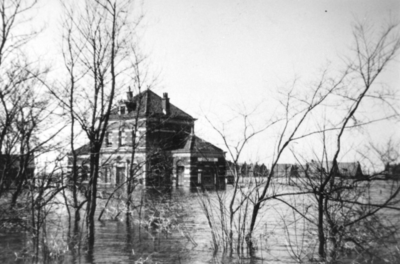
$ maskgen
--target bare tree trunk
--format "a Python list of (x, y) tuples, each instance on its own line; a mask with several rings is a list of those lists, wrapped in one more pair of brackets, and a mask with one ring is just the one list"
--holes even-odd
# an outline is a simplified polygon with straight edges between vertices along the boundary
[(86, 220), (87, 224), (88, 238), (89, 244), (94, 243), (94, 233), (95, 227), (94, 218), (96, 210), (97, 196), (97, 186), (99, 170), (99, 147), (95, 147), (90, 157), (90, 169), (91, 173), (90, 175), (87, 193), (87, 210), (86, 208), (87, 215)]
[(319, 243), (318, 248), (318, 252), (320, 256), (323, 259), (325, 259), (326, 254), (325, 249), (325, 243), (324, 224), (324, 198), (323, 194), (319, 194), (318, 203), (318, 241)]

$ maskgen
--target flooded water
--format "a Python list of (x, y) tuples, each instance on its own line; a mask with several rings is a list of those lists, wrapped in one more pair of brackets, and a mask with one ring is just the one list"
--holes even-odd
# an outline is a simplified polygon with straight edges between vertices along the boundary
[[(213, 246), (209, 223), (200, 205), (197, 190), (174, 188), (167, 190), (147, 189), (137, 190), (135, 194), (135, 202), (136, 208), (128, 220), (125, 216), (123, 203), (113, 202), (109, 205), (102, 221), (96, 221), (95, 242), (92, 249), (87, 248), (84, 237), (84, 221), (79, 222), (79, 229), (75, 231), (68, 221), (68, 216), (62, 205), (53, 205), (51, 219), (46, 225), (48, 245), (55, 252), (52, 258), (45, 259), (41, 258), (38, 262), (57, 263), (231, 263), (247, 263), (251, 264), (268, 263), (297, 263), (295, 255), (304, 255), (310, 244), (316, 241), (313, 230), (308, 230), (305, 221), (295, 216), (290, 208), (275, 200), (271, 200), (262, 210), (254, 237), (255, 247), (251, 254), (244, 250), (240, 257), (235, 252), (231, 255), (220, 250), (215, 251)], [(12, 230), (7, 233), (0, 231), (0, 263), (31, 263), (36, 260), (28, 255), (31, 237), (27, 233)], [(399, 213), (391, 211), (387, 213), (393, 221), (398, 221), (400, 217)], [(381, 188), (376, 188), (374, 196), (384, 195)], [(217, 194), (215, 191), (209, 191), (210, 198), (215, 198)], [(105, 201), (100, 201), (97, 208), (101, 209), (104, 205)], [(226, 194), (232, 193), (232, 187), (228, 186)], [(381, 263), (387, 263), (383, 259)], [(298, 203), (303, 202), (298, 199)]]

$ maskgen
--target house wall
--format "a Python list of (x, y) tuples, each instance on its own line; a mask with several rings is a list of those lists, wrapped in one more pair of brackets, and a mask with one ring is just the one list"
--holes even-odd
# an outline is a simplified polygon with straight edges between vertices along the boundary
[[(132, 134), (135, 127), (135, 120), (129, 120), (122, 122), (112, 122), (106, 132), (108, 135), (108, 140), (106, 137), (103, 146), (103, 150), (104, 148), (111, 149), (116, 149), (122, 146), (132, 146), (132, 140), (133, 134)], [(137, 122), (139, 122), (135, 138), (137, 144), (139, 148), (146, 148), (146, 143), (147, 137), (146, 120), (142, 119)]]
[[(170, 119), (160, 118), (149, 118), (143, 119), (143, 118), (139, 121), (138, 130), (136, 134), (137, 145), (138, 149), (147, 150), (148, 154), (155, 151), (168, 149), (169, 150), (175, 149), (181, 147), (182, 143), (187, 135), (190, 133), (194, 126), (193, 121), (188, 121), (171, 118)], [(135, 122), (134, 120), (126, 120), (122, 122), (112, 122), (109, 127), (113, 127), (107, 130), (110, 144), (105, 143), (102, 149), (113, 150), (123, 147), (132, 146), (132, 135)]]
[[(174, 154), (174, 158), (173, 177), (176, 185), (181, 186), (188, 186), (192, 187), (199, 186), (207, 186), (205, 187), (215, 186), (219, 188), (225, 188), (225, 177), (226, 171), (225, 158), (220, 155), (216, 154), (199, 157), (195, 155), (191, 155), (188, 153), (184, 153), (182, 154)], [(182, 174), (180, 174), (180, 168), (183, 167), (184, 169)]]
[[(131, 157), (131, 153), (127, 152), (126, 153), (106, 154), (101, 155), (101, 165), (102, 169), (100, 170), (99, 183), (105, 186), (112, 186), (117, 185), (127, 180), (131, 163), (130, 161)], [(142, 153), (137, 153), (135, 159), (133, 163), (135, 167), (134, 172), (133, 170), (135, 180), (145, 184), (145, 173), (147, 168), (146, 165), (146, 156)]]

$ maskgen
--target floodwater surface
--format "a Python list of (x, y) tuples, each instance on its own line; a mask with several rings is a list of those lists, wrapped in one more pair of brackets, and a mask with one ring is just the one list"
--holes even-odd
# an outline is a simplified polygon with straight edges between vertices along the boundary
[[(251, 264), (268, 263), (298, 263), (295, 256), (306, 256), (313, 250), (311, 246), (316, 244), (315, 232), (287, 206), (275, 200), (268, 201), (268, 205), (263, 206), (253, 239), (255, 244), (252, 250), (244, 248), (240, 256), (235, 252), (224, 252), (220, 247), (217, 251), (212, 242), (209, 222), (200, 205), (198, 191), (184, 188), (173, 188), (168, 190), (146, 189), (142, 188), (135, 192), (135, 207), (130, 218), (125, 217), (124, 202), (112, 201), (107, 208), (101, 221), (96, 221), (95, 238), (93, 247), (88, 247), (85, 242), (85, 236), (84, 221), (80, 221), (76, 227), (68, 221), (68, 215), (62, 203), (53, 207), (53, 213), (46, 224), (46, 235), (47, 249), (53, 252), (52, 257), (42, 257), (38, 260), (29, 255), (29, 248), (32, 244), (30, 235), (25, 232), (4, 232), (0, 230), (0, 263), (31, 263), (36, 261), (40, 263), (185, 263), (247, 263)], [(391, 211), (387, 213), (393, 221), (399, 221), (400, 215), (396, 212)], [(106, 201), (99, 200), (97, 218)], [(210, 191), (208, 196), (213, 199), (217, 197), (217, 191)], [(382, 190), (377, 188), (374, 195), (382, 195)], [(232, 187), (228, 186), (224, 193), (232, 192)], [(380, 261), (376, 260), (372, 263), (386, 263), (385, 260)], [(297, 203), (308, 203), (299, 199)]]

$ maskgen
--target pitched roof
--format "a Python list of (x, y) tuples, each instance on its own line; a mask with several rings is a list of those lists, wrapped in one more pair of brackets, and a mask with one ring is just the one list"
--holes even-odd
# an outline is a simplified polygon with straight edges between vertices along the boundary
[(359, 163), (355, 162), (338, 162), (337, 164), (338, 168), (338, 172), (343, 176), (350, 176), (352, 177), (357, 176), (358, 172), (359, 169), (362, 175), (361, 169), (359, 167)]
[[(88, 143), (86, 144), (85, 144), (82, 146), (76, 149), (75, 150), (76, 155), (82, 155), (89, 154), (90, 152), (90, 144)], [(71, 151), (69, 154), (72, 155)]]
[[(15, 168), (19, 166), (21, 158), (25, 157), (22, 155), (5, 154), (1, 154), (0, 157), (0, 168), (3, 167), (11, 167)], [(33, 154), (30, 154), (29, 157), (28, 163), (28, 167), (34, 167), (35, 165), (35, 158)], [(26, 154), (25, 156), (26, 159)]]
[(322, 164), (319, 162), (313, 161), (311, 162), (306, 164), (307, 170), (312, 173), (318, 173), (322, 172), (325, 173), (329, 173), (332, 169), (333, 168), (335, 176), (337, 174), (338, 174), (342, 176), (350, 176), (348, 177), (362, 176), (362, 173), (360, 165), (358, 162), (337, 162), (336, 165), (331, 161), (327, 162), (323, 162)]
[[(139, 110), (139, 116), (146, 116), (148, 117), (153, 116), (170, 117), (184, 119), (194, 120), (194, 118), (171, 103), (169, 102), (170, 98), (167, 98), (169, 105), (169, 110), (166, 114), (163, 109), (163, 99), (151, 90), (147, 90), (138, 94), (132, 98), (121, 102), (121, 103), (126, 105), (127, 109), (127, 113), (123, 115), (119, 115), (119, 111), (118, 107), (111, 110), (111, 114), (110, 119), (129, 119), (135, 117), (138, 113)], [(167, 94), (164, 95), (167, 96)]]
[(174, 153), (214, 153), (218, 152), (223, 155), (223, 150), (206, 141), (205, 140), (200, 138), (193, 134), (190, 134), (187, 138), (185, 144), (182, 148), (171, 151)]

